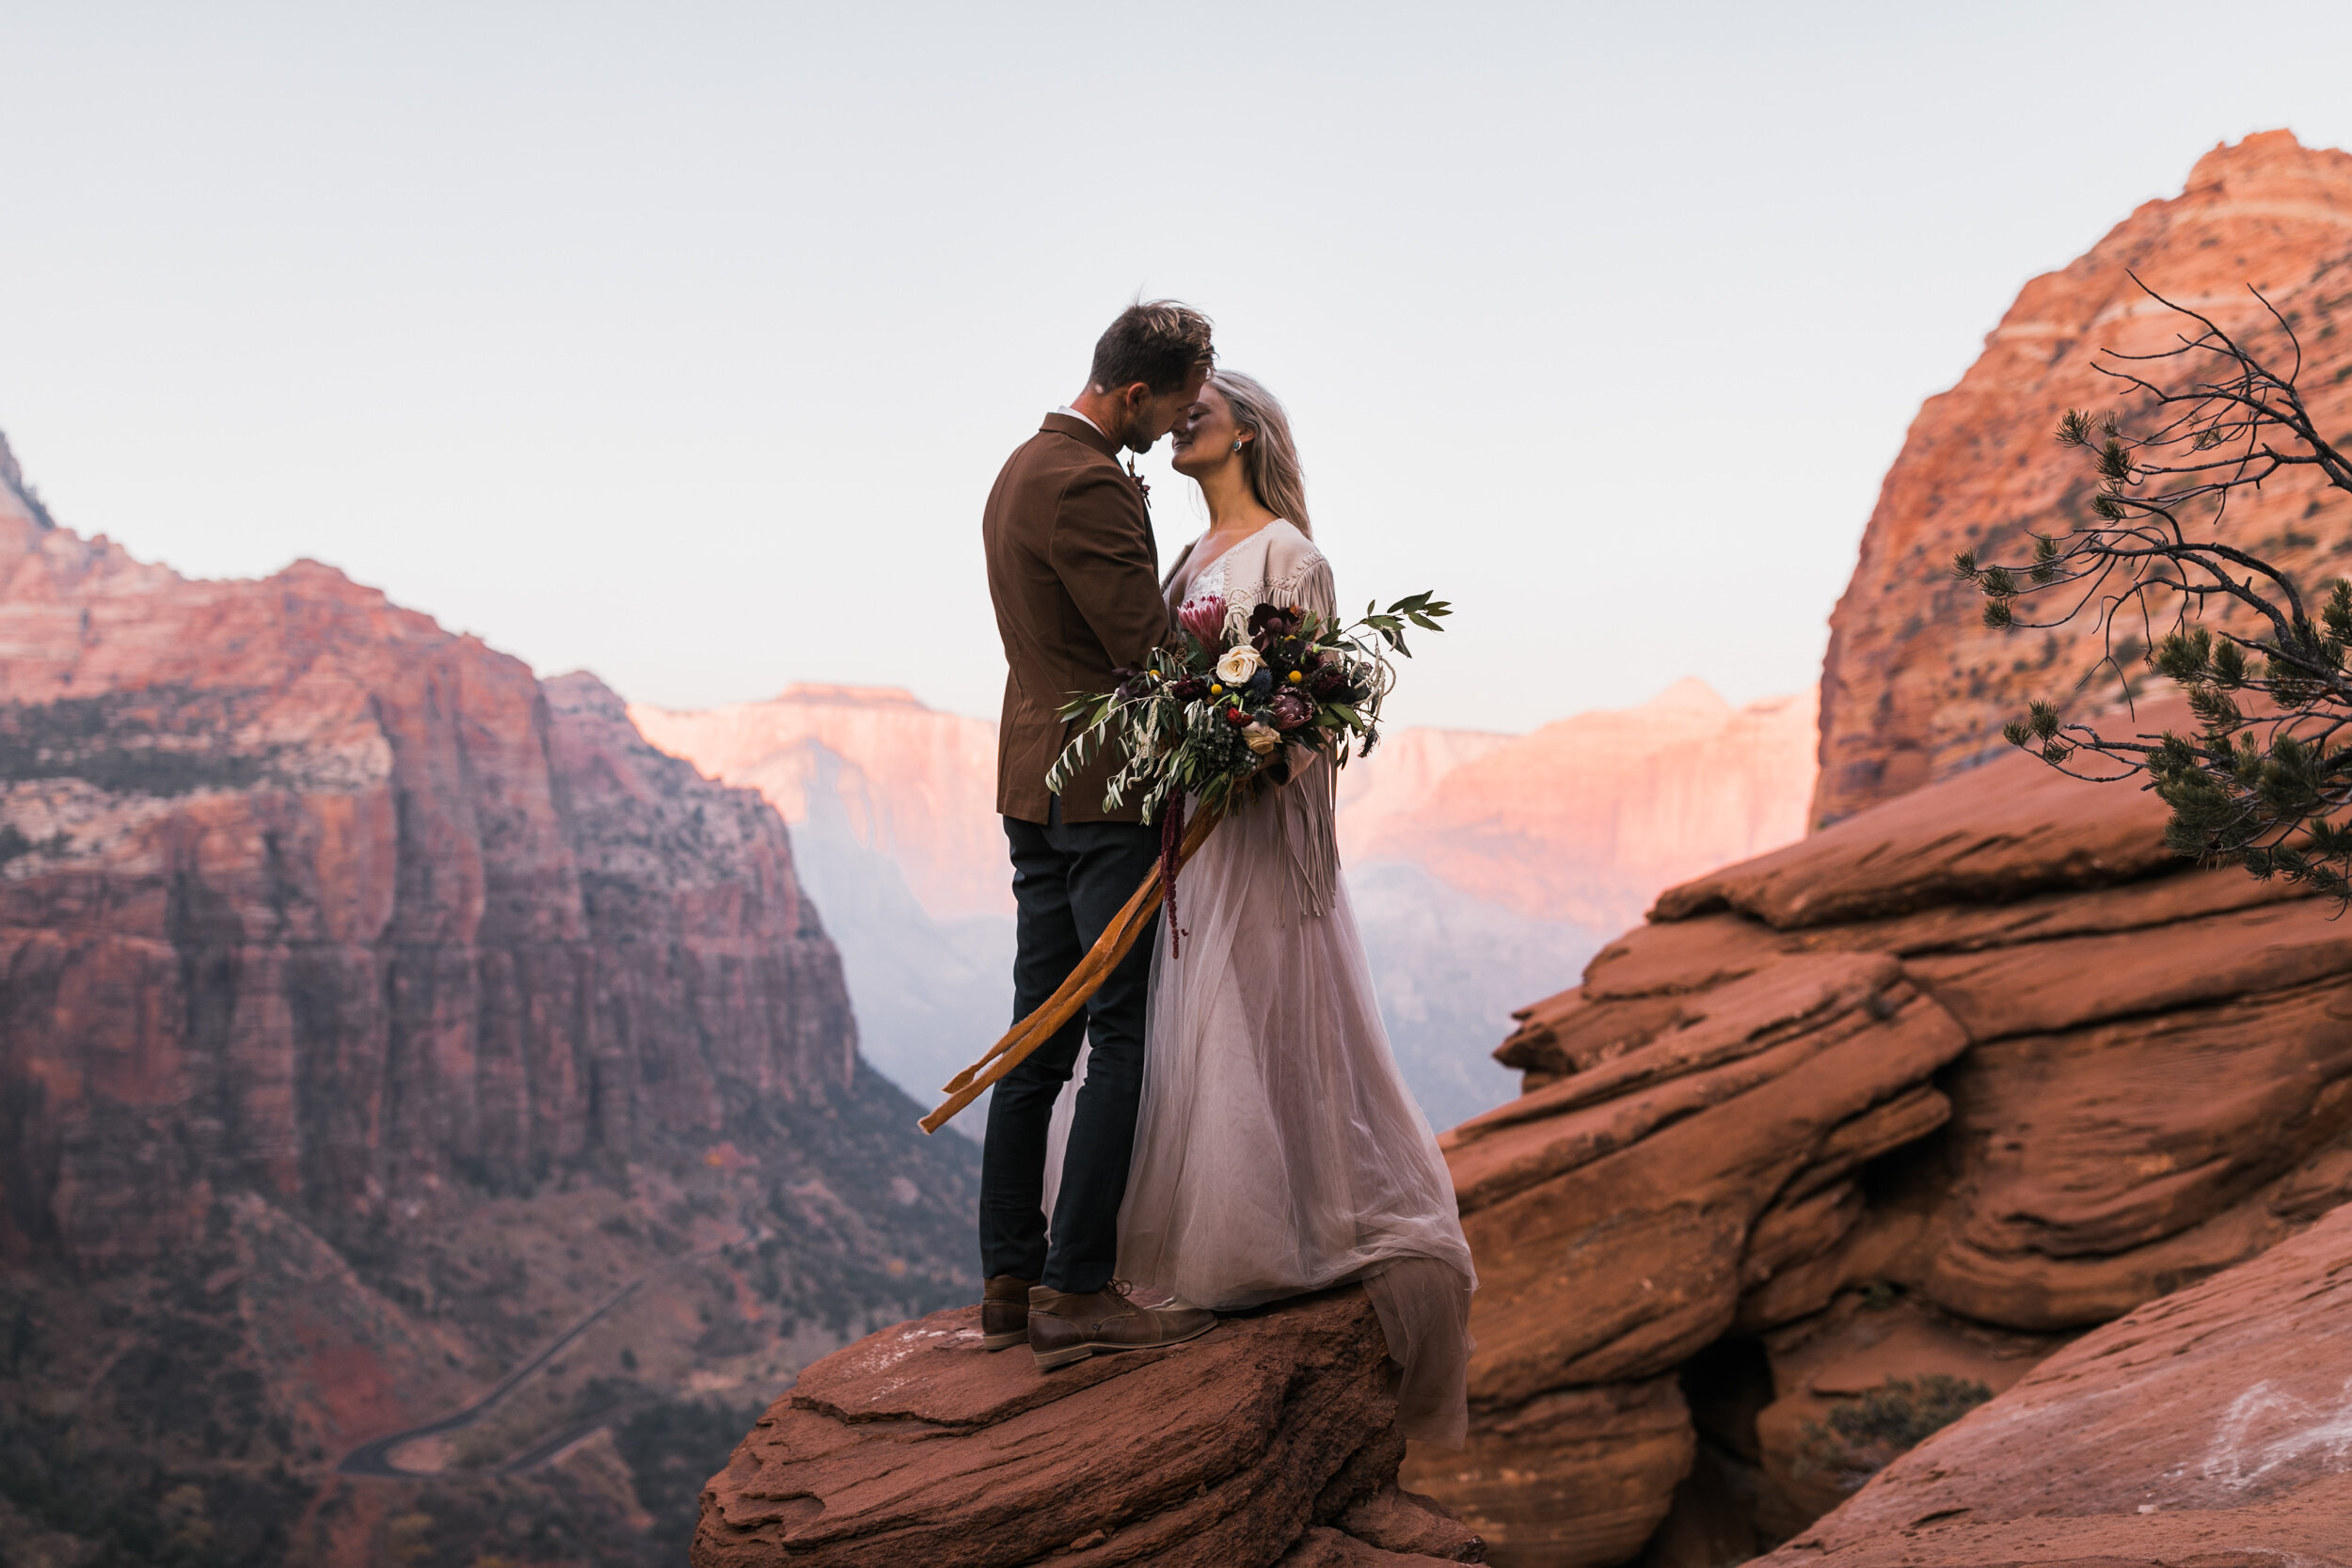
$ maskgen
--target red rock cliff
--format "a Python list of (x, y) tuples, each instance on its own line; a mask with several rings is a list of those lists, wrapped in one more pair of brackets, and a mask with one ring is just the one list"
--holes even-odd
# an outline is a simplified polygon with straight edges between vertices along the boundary
[[(2352, 154), (2304, 148), (2282, 130), (2217, 148), (2197, 163), (2181, 196), (2142, 205), (2074, 263), (2028, 282), (1958, 386), (1925, 404), (1881, 490), (1851, 583), (1835, 612), (1821, 687), (1820, 775), (1813, 816), (1824, 824), (1969, 766), (2002, 747), (1998, 729), (2032, 698), (2060, 699), (2074, 715), (2092, 711), (2113, 697), (2111, 679), (2074, 692), (2099, 653), (2087, 618), (2053, 633), (1985, 630), (1975, 593), (1945, 571), (1957, 549), (1981, 546), (1988, 561), (2023, 559), (2033, 531), (2062, 534), (2086, 516), (2095, 479), (2082, 453), (2058, 448), (2050, 436), (2064, 408), (2119, 408), (2116, 385), (2092, 368), (2100, 349), (2142, 354), (2172, 344), (2177, 318), (2145, 295), (2132, 277), (2236, 329), (2261, 316), (2246, 287), (2257, 284), (2297, 324), (2306, 364), (2300, 383), (2324, 429), (2352, 421), (2352, 337), (2337, 325), (2352, 325)], [(2240, 516), (2246, 531), (2234, 540), (2316, 579), (2340, 574), (2352, 522), (2345, 498), (2288, 474)]]
[(756, 794), (714, 784), (643, 741), (615, 695), (584, 673), (541, 682), (522, 664), (309, 562), (262, 581), (192, 581), (49, 524), (8, 463), (0, 463), (0, 1310), (2, 1536), (43, 1560), (178, 1560), (201, 1568), (283, 1562), (654, 1564), (678, 1560), (702, 1477), (797, 1367), (880, 1324), (971, 1296), (972, 1149), (914, 1132), (914, 1108), (860, 1061), (838, 959), (796, 878), (784, 822)]
[(2195, 870), (2161, 846), (2162, 807), (2141, 791), (2079, 782), (2015, 754), (1865, 812), (1794, 845), (1669, 891), (1647, 922), (1601, 951), (1576, 988), (1531, 1007), (1499, 1056), (1526, 1072), (1527, 1093), (1442, 1137), (1479, 1270), (1470, 1450), (1417, 1456), (1406, 1479), (1458, 1510), (1507, 1568), (1645, 1561), (1676, 1565), (1739, 1560), (1796, 1532), (1863, 1481), (1872, 1464), (1820, 1436), (1835, 1411), (1897, 1379), (1958, 1378), (1998, 1392), (2073, 1334), (2272, 1247), (2352, 1195), (2352, 933), (2326, 906), (2233, 869)]
[(0, 528), (0, 816), (11, 852), (0, 876), (0, 1078), (14, 1111), (6, 1184), (7, 1246), (54, 1245), (84, 1263), (151, 1258), (170, 1247), (221, 1183), (247, 1184), (341, 1227), (424, 1215), (453, 1173), (515, 1185), (588, 1153), (626, 1161), (653, 1134), (716, 1131), (727, 1091), (792, 1101), (847, 1085), (854, 1049), (836, 962), (794, 881), (784, 825), (754, 796), (710, 785), (639, 739), (613, 696), (587, 675), (542, 686), (523, 665), (310, 562), (261, 582), (189, 582), (110, 546), (18, 518)]

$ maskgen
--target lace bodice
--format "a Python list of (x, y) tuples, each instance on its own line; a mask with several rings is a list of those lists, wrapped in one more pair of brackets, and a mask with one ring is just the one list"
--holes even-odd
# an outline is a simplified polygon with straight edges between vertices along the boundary
[[(1181, 562), (1168, 582), (1168, 598), (1171, 612), (1186, 600), (1214, 594), (1226, 600), (1230, 626), (1239, 628), (1258, 603), (1265, 600), (1302, 604), (1327, 617), (1335, 611), (1329, 562), (1313, 544), (1288, 522), (1278, 519), (1223, 550), (1216, 559), (1188, 578)], [(1200, 547), (1197, 539), (1186, 554)]]

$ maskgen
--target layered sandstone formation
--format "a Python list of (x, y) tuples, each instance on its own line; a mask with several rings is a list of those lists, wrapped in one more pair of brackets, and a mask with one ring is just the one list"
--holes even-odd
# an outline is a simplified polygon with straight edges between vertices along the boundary
[(1394, 1485), (1401, 1455), (1377, 1320), (1360, 1291), (1350, 1289), (1227, 1320), (1203, 1338), (1171, 1349), (1103, 1355), (1042, 1377), (1021, 1350), (994, 1355), (980, 1350), (977, 1307), (948, 1310), (882, 1332), (814, 1366), (766, 1414), (707, 1488), (691, 1560), (697, 1568), (835, 1567), (896, 1560), (939, 1568), (1002, 1568), (1050, 1561), (1076, 1568), (1390, 1568), (1484, 1560), (1478, 1539), (1441, 1509)]
[[(1814, 768), (1811, 697), (1773, 699), (1735, 709), (1694, 679), (1630, 710), (1576, 715), (1522, 736), (1430, 729), (1401, 729), (1341, 773), (1337, 822), (1393, 1047), (1423, 1109), (1440, 1126), (1486, 1109), (1509, 1093), (1509, 1081), (1465, 1045), (1504, 1027), (1510, 1008), (1578, 965), (1669, 883), (1788, 841), (1802, 832)], [(1002, 832), (994, 814), (993, 724), (930, 711), (904, 690), (799, 685), (771, 701), (691, 713), (633, 706), (631, 716), (649, 738), (714, 777), (761, 790), (792, 825), (799, 867), (842, 952), (868, 1056), (917, 1097), (930, 1093), (995, 1035), (1010, 1009), (1011, 911)]]
[[(969, 1294), (970, 1151), (913, 1132), (914, 1109), (861, 1064), (837, 958), (796, 877), (784, 823), (757, 795), (715, 784), (643, 741), (615, 696), (586, 674), (552, 680), (310, 562), (263, 581), (191, 581), (49, 523), (8, 463), (0, 506), (0, 1319), (8, 1324), (0, 1528), (56, 1555), (191, 1563), (674, 1560), (687, 1524), (661, 1488), (669, 1465), (689, 1515), (714, 1418), (728, 1433), (803, 1361), (880, 1323)], [(421, 1436), (360, 1462), (366, 1483), (329, 1479), (345, 1456), (412, 1427)]]
[(2346, 1382), (2352, 1375), (2352, 1207), (2345, 1207), (2260, 1258), (2133, 1312), (2051, 1356), (2006, 1394), (1891, 1465), (1837, 1511), (1765, 1560), (1788, 1568), (1974, 1568), (1984, 1563), (2101, 1565), (2336, 1563), (2352, 1560), (2352, 1432), (2347, 1432)]
[[(1809, 693), (1733, 708), (1703, 682), (1688, 678), (1637, 707), (1573, 715), (1521, 736), (1428, 729), (1403, 729), (1341, 772), (1339, 825), (1347, 863), (1408, 862), (1464, 893), (1531, 917), (1614, 929), (1639, 915), (1660, 888), (1799, 837), (1813, 782), (1814, 705)], [(801, 685), (770, 701), (689, 713), (635, 705), (629, 715), (648, 739), (714, 777), (761, 791), (794, 826), (836, 810), (860, 846), (894, 860), (929, 915), (940, 920), (1011, 912), (1002, 837), (994, 814), (994, 725), (930, 710), (902, 689)]]
[[(895, 862), (925, 912), (940, 922), (1013, 912), (1003, 835), (995, 811), (995, 723), (936, 711), (899, 689), (795, 684), (772, 700), (693, 712), (633, 705), (629, 715), (648, 740), (714, 777), (759, 791), (795, 827), (834, 811), (859, 847)], [(830, 792), (831, 800), (811, 800), (817, 791)]]
[[(2117, 697), (2112, 673), (2077, 690), (2101, 653), (2089, 617), (2052, 632), (1992, 632), (1980, 626), (1977, 594), (1944, 572), (1957, 550), (1976, 547), (1986, 561), (2024, 561), (2035, 532), (2061, 535), (2087, 520), (2096, 478), (2085, 456), (2050, 439), (2066, 407), (2129, 413), (2133, 406), (2094, 366), (2101, 350), (2145, 354), (2174, 345), (2182, 319), (2150, 298), (2133, 279), (2212, 318), (2284, 360), (2292, 351), (2246, 289), (2259, 286), (2296, 326), (2303, 366), (2299, 383), (2324, 431), (2352, 424), (2352, 337), (2338, 329), (2352, 314), (2352, 153), (2305, 148), (2280, 130), (2217, 148), (2198, 162), (2180, 197), (2145, 203), (2072, 265), (2028, 282), (1958, 386), (1925, 404), (1883, 484), (1851, 582), (1835, 613), (1821, 688), (1820, 776), (1814, 816), (1826, 823), (1973, 765), (2032, 698), (2059, 701), (2071, 717), (2095, 714)], [(2352, 502), (2292, 470), (2272, 481), (2252, 509), (2235, 512), (2230, 540), (2316, 582), (2342, 573)], [(2119, 628), (2124, 670), (2137, 673), (2137, 627)]]
[(1482, 1280), (1474, 1307), (1473, 1440), (1466, 1455), (1419, 1455), (1407, 1481), (1455, 1507), (1507, 1565), (1623, 1562), (1657, 1535), (1662, 1561), (1702, 1561), (1787, 1537), (1861, 1481), (1868, 1465), (1820, 1446), (1831, 1409), (1894, 1378), (1944, 1376), (2006, 1387), (2068, 1336), (2269, 1248), (2352, 1194), (2352, 935), (2331, 909), (2232, 870), (2195, 871), (2162, 849), (2162, 807), (2131, 786), (2084, 784), (2015, 755), (1851, 817), (1803, 842), (1670, 890), (1646, 923), (1602, 951), (1577, 988), (1530, 1008), (1498, 1056), (1525, 1072), (1526, 1093), (1443, 1138)]
[(753, 795), (714, 787), (643, 742), (610, 692), (585, 675), (543, 686), (522, 666), (309, 562), (264, 582), (189, 582), (105, 544), (18, 522), (0, 541), (0, 805), (14, 847), (0, 883), (0, 962), (8, 977), (1, 1073), (28, 1106), (5, 1180), (9, 1252), (50, 1246), (88, 1266), (166, 1254), (222, 1188), (248, 1185), (343, 1234), (430, 1213), (459, 1170), (504, 1187), (583, 1156), (627, 1161), (666, 1137), (717, 1136), (730, 1093), (782, 1103), (848, 1088), (855, 1055), (837, 965), (794, 879), (784, 825)]
[(1415, 863), (1455, 889), (1524, 916), (1613, 932), (1638, 918), (1661, 888), (1799, 838), (1814, 778), (1815, 708), (1811, 694), (1764, 700), (1735, 710), (1701, 680), (1686, 679), (1635, 708), (1581, 713), (1497, 744), (1453, 748), (1460, 760), (1410, 795), (1391, 773), (1426, 774), (1406, 731), (1403, 754), (1392, 761), (1386, 747), (1360, 765), (1371, 776), (1353, 814), (1343, 807), (1340, 820), (1343, 853), (1349, 864), (1392, 861)]

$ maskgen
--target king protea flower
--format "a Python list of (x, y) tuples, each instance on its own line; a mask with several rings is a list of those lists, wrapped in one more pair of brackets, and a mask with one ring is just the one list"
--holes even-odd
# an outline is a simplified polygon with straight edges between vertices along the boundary
[(1206, 648), (1214, 650), (1222, 642), (1227, 614), (1227, 606), (1222, 596), (1211, 594), (1187, 599), (1178, 610), (1179, 624)]

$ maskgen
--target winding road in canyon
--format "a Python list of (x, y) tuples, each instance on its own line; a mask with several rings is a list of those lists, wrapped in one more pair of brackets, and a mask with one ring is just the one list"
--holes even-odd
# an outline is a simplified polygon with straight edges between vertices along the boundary
[[(752, 1230), (738, 1238), (679, 1256), (621, 1286), (469, 1405), (435, 1421), (370, 1440), (350, 1452), (335, 1467), (340, 1476), (417, 1481), (440, 1472), (405, 1469), (389, 1457), (402, 1447), (421, 1439), (453, 1434), (471, 1427), (511, 1392), (645, 1286), (666, 1275), (767, 1239), (766, 1230)], [(488, 1474), (512, 1475), (533, 1469), (601, 1427), (642, 1407), (643, 1402), (626, 1402), (570, 1424), (490, 1467)]]

